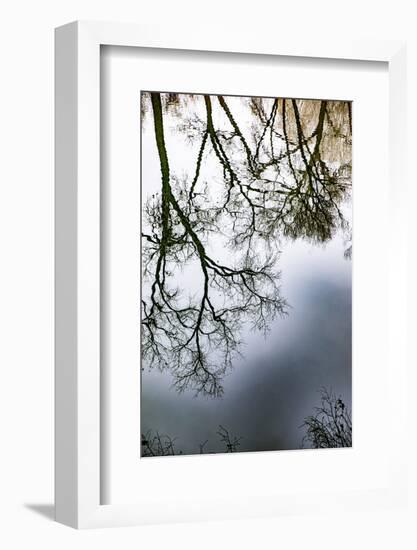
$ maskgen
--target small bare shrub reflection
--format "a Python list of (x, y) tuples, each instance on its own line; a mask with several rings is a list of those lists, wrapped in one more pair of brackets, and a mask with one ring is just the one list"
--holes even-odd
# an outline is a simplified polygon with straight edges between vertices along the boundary
[(327, 448), (348, 447), (352, 447), (352, 424), (351, 413), (341, 398), (336, 396), (334, 392), (325, 388), (321, 388), (321, 404), (315, 408), (314, 414), (306, 417), (301, 427), (305, 429), (306, 433), (303, 439), (303, 446), (307, 446), (313, 448)]

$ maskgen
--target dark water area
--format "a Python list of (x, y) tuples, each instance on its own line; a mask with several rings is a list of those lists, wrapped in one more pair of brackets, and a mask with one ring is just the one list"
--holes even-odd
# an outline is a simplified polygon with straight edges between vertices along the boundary
[(347, 281), (332, 281), (328, 279), (309, 277), (308, 285), (301, 291), (290, 317), (274, 324), (268, 337), (268, 345), (260, 335), (249, 334), (245, 352), (246, 357), (237, 362), (226, 380), (224, 397), (216, 399), (194, 397), (192, 393), (178, 395), (170, 388), (171, 384), (169, 373), (145, 372), (142, 379), (146, 389), (142, 394), (142, 414), (144, 430), (153, 429), (176, 438), (176, 447), (186, 453), (199, 453), (199, 444), (207, 440), (205, 452), (221, 452), (224, 448), (217, 434), (219, 424), (226, 426), (233, 434), (242, 437), (239, 450), (250, 451), (296, 449), (301, 447), (304, 432), (301, 427), (304, 418), (310, 414), (320, 401), (319, 391), (322, 386), (332, 388), (335, 393), (342, 396), (347, 406), (351, 409), (351, 288)]

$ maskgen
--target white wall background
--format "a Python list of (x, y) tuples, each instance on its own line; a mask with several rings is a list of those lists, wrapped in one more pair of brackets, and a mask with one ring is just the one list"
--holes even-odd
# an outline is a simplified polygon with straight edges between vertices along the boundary
[[(355, 548), (402, 549), (415, 548), (417, 537), (412, 525), (416, 512), (388, 512), (342, 517), (335, 511), (327, 517), (282, 517), (275, 520), (134, 528), (99, 531), (77, 532), (52, 522), (53, 478), (53, 28), (75, 19), (107, 20), (178, 25), (179, 33), (194, 25), (212, 25), (215, 34), (216, 21), (224, 19), (232, 26), (248, 28), (248, 32), (280, 32), (285, 29), (300, 35), (331, 34), (360, 37), (388, 37), (409, 39), (409, 116), (410, 184), (417, 183), (412, 163), (417, 149), (413, 130), (416, 122), (416, 106), (410, 99), (417, 97), (417, 42), (412, 1), (358, 1), (262, 0), (245, 4), (240, 0), (226, 2), (222, 0), (141, 2), (137, 0), (15, 0), (3, 3), (0, 9), (0, 240), (1, 246), (0, 285), (0, 546), (5, 549), (24, 548), (115, 548), (254, 548)], [(410, 359), (410, 398), (417, 380)], [(417, 193), (410, 188), (410, 213), (414, 211)], [(415, 429), (415, 411), (410, 405), (410, 430)], [(415, 261), (410, 267), (410, 281), (417, 279)], [(410, 307), (410, 321), (416, 322), (415, 307)], [(411, 223), (417, 236), (415, 213)], [(416, 303), (414, 291), (409, 303)], [(268, 21), (269, 31), (262, 27)]]

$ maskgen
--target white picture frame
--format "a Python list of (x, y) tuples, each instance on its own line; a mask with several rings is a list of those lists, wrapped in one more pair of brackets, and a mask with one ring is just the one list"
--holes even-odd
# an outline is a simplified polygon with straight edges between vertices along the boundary
[[(297, 40), (226, 32), (213, 34), (200, 28), (184, 36), (173, 29), (109, 23), (74, 22), (56, 29), (56, 231), (55, 236), (56, 258), (56, 391), (55, 420), (56, 440), (55, 501), (57, 521), (78, 528), (130, 525), (151, 522), (263, 515), (293, 512), (307, 512), (321, 507), (327, 496), (289, 494), (285, 501), (274, 502), (267, 499), (228, 509), (221, 499), (197, 510), (177, 506), (175, 501), (167, 502), (163, 511), (150, 506), (148, 511), (133, 504), (101, 504), (100, 443), (101, 422), (100, 379), (100, 46), (106, 45), (250, 54), (365, 61), (380, 61), (388, 64), (389, 78), (389, 131), (390, 189), (393, 199), (393, 245), (390, 249), (389, 268), (405, 279), (406, 243), (404, 154), (405, 148), (405, 46), (402, 42), (374, 41), (326, 43), (326, 41)], [(396, 409), (396, 450), (390, 456), (390, 473), (384, 490), (368, 490), (354, 495), (340, 494), (343, 507), (374, 506), (378, 503), (386, 506), (399, 505), (404, 500), (406, 491), (404, 435), (406, 380), (406, 354), (404, 337), (399, 333), (396, 339), (398, 351), (396, 364), (390, 366), (389, 377)], [(389, 313), (405, 322), (405, 293), (400, 291), (397, 302), (389, 304)]]

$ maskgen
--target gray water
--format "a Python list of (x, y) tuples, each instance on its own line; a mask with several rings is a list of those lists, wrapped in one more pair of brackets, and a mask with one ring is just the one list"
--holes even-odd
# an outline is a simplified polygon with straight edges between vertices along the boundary
[[(155, 432), (175, 438), (175, 449), (186, 454), (199, 453), (199, 444), (205, 443), (204, 452), (222, 452), (225, 448), (217, 433), (221, 425), (240, 440), (239, 451), (251, 451), (296, 449), (301, 447), (304, 434), (303, 421), (320, 402), (320, 388), (325, 387), (340, 395), (347, 407), (351, 410), (351, 261), (345, 257), (346, 236), (341, 229), (327, 242), (318, 244), (304, 239), (281, 239), (278, 266), (281, 273), (281, 292), (288, 304), (288, 314), (273, 321), (266, 336), (260, 332), (251, 330), (249, 323), (244, 324), (241, 335), (242, 342), (241, 355), (234, 359), (232, 368), (223, 379), (224, 394), (220, 397), (207, 397), (190, 390), (179, 393), (172, 387), (173, 377), (169, 369), (161, 371), (146, 364), (142, 364), (141, 399), (142, 433)], [(164, 115), (165, 139), (171, 165), (171, 173), (191, 174), (199, 144), (193, 144), (177, 129), (183, 113), (166, 111)], [(160, 190), (160, 165), (153, 131), (152, 112), (147, 112), (142, 125), (142, 202)], [(196, 262), (183, 267), (174, 274), (182, 286), (192, 294), (199, 291)], [(248, 132), (252, 122), (237, 97), (231, 103), (242, 127)], [(230, 255), (230, 250), (226, 250), (221, 235), (211, 239), (210, 248), (223, 260)], [(204, 177), (209, 178), (216, 159), (214, 155), (207, 154), (204, 167)], [(202, 101), (196, 101), (187, 110), (187, 116), (194, 113), (203, 118)], [(343, 203), (344, 214), (350, 218), (350, 201)], [(149, 295), (149, 283), (143, 281), (143, 296)]]

